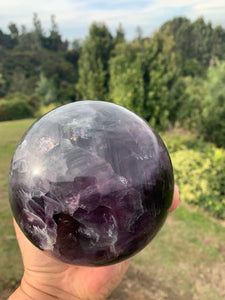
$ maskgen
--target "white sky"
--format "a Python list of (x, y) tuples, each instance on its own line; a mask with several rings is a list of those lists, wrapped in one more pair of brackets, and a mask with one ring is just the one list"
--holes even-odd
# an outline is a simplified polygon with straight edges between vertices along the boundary
[(113, 34), (120, 23), (121, 23), (126, 32), (126, 36), (129, 40), (135, 36), (137, 26), (141, 26), (144, 36), (150, 35), (154, 31), (158, 29), (164, 22), (176, 16), (185, 16), (193, 21), (199, 16), (203, 16), (206, 21), (212, 21), (213, 26), (220, 24), (225, 28), (225, 0), (216, 0), (212, 1), (208, 0), (147, 0), (88, 0), (79, 1), (75, 0), (40, 0), (36, 1), (26, 0), (0, 0), (0, 29), (6, 32), (8, 23), (13, 22), (17, 24), (20, 29), (20, 25), (26, 25), (28, 29), (32, 28), (32, 23), (33, 13), (37, 13), (42, 23), (42, 27), (47, 31), (50, 27), (50, 16), (54, 14), (61, 34), (65, 38), (71, 40), (79, 38), (83, 39), (88, 32), (88, 28), (93, 21), (105, 22)]

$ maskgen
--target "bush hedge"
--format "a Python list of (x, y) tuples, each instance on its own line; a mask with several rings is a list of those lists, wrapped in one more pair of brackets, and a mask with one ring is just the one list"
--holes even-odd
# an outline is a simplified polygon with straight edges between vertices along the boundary
[(6, 100), (2, 99), (4, 100), (0, 100), (0, 121), (14, 120), (17, 119), (28, 118), (33, 116), (33, 112), (31, 107), (27, 102), (20, 100)]
[(174, 169), (175, 181), (179, 186), (182, 200), (199, 206), (203, 208), (213, 216), (218, 218), (225, 219), (225, 153), (224, 149), (218, 148), (212, 144), (203, 142), (190, 135), (178, 136), (179, 135), (167, 136), (164, 138), (170, 153)]

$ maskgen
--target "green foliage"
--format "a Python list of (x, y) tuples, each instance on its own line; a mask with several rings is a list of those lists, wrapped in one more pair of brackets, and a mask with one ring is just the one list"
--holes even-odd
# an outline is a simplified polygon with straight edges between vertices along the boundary
[(0, 99), (0, 121), (3, 121), (17, 119), (28, 118), (34, 116), (39, 109), (40, 107), (40, 99), (38, 95), (36, 94), (29, 95), (25, 95), (20, 93), (11, 93), (13, 94), (8, 94), (4, 99)]
[(32, 115), (35, 115), (36, 111), (39, 109), (41, 102), (39, 95), (35, 94), (35, 93), (30, 95), (26, 95), (18, 92), (10, 94), (9, 94), (3, 99), (10, 101), (10, 102), (14, 101), (21, 102), (26, 102), (28, 104), (32, 111)]
[(89, 35), (84, 41), (79, 62), (79, 78), (77, 86), (78, 91), (81, 99), (93, 99), (106, 100), (108, 97), (109, 73), (108, 68), (108, 64), (112, 48), (113, 48), (113, 41), (112, 36), (105, 24), (101, 24), (93, 23), (89, 30)]
[(176, 110), (174, 118), (177, 127), (184, 127), (188, 129), (195, 130), (198, 135), (204, 137), (204, 139), (213, 142), (219, 147), (225, 147), (225, 89), (224, 85), (225, 75), (225, 61), (216, 61), (214, 65), (209, 67), (205, 77), (181, 77), (178, 82), (180, 83), (179, 87), (176, 93), (178, 96), (176, 103), (180, 103)]
[(5, 82), (3, 78), (2, 74), (0, 74), (0, 85), (4, 84)]
[(56, 90), (53, 82), (49, 80), (45, 77), (43, 73), (41, 73), (40, 76), (40, 80), (37, 82), (37, 86), (35, 92), (40, 95), (40, 96), (42, 100), (42, 104), (47, 105), (51, 103), (56, 102)]
[(143, 116), (144, 110), (144, 101), (145, 95), (143, 73), (143, 56), (141, 50), (141, 45), (138, 43), (132, 42), (134, 43), (118, 43), (114, 51), (114, 54), (110, 61), (110, 96), (113, 101), (117, 104), (121, 105)]
[[(27, 95), (32, 95), (34, 92), (40, 79), (42, 72), (54, 86), (54, 92), (56, 101), (62, 103), (72, 101), (74, 100), (77, 94), (73, 84), (77, 81), (78, 67), (78, 63), (74, 64), (74, 57), (72, 62), (68, 57), (67, 54), (71, 54), (71, 50), (68, 50), (68, 41), (63, 41), (58, 29), (54, 16), (51, 17), (51, 26), (49, 35), (46, 35), (39, 18), (37, 14), (34, 14), (33, 19), (33, 29), (29, 31), (23, 25), (19, 31), (15, 23), (10, 23), (9, 28), (10, 34), (0, 34), (0, 72), (5, 80), (4, 84), (0, 84), (0, 97), (5, 98), (6, 94), (18, 92)], [(53, 96), (52, 87), (49, 93), (52, 97), (48, 97), (47, 101), (52, 101)], [(76, 49), (76, 54), (78, 58), (80, 49)]]
[(202, 82), (202, 86), (205, 92), (201, 105), (202, 111), (202, 119), (200, 125), (200, 133), (202, 133), (206, 139), (213, 142), (220, 147), (225, 147), (225, 88), (224, 84), (225, 80), (225, 61), (217, 61), (216, 65), (210, 67), (207, 74), (207, 78)]
[(28, 31), (24, 25), (19, 29), (15, 23), (9, 24), (9, 34), (0, 31), (0, 97), (7, 100), (9, 95), (18, 93), (24, 95), (18, 99), (26, 102), (35, 115), (41, 106), (64, 104), (73, 101), (84, 99), (95, 99), (112, 101), (134, 111), (141, 116), (154, 127), (159, 130), (164, 130), (175, 127), (182, 127), (194, 131), (200, 136), (220, 147), (225, 147), (225, 90), (224, 86), (225, 74), (225, 30), (220, 26), (213, 28), (211, 22), (205, 22), (202, 17), (192, 22), (186, 18), (182, 17), (175, 18), (165, 23), (150, 37), (144, 39), (141, 28), (137, 28), (137, 35), (133, 41), (127, 41), (121, 24), (113, 36), (104, 23), (94, 23), (90, 26), (88, 35), (82, 43), (76, 39), (68, 48), (68, 41), (63, 41), (54, 16), (51, 16), (51, 27), (47, 35), (38, 16), (34, 13), (33, 20), (33, 29)]
[(168, 34), (168, 32), (163, 33), (158, 32), (154, 36), (150, 41), (148, 57), (148, 61), (150, 62), (149, 71), (149, 86), (148, 95), (145, 106), (148, 113), (147, 120), (149, 120), (151, 124), (157, 128), (164, 129), (168, 128), (169, 123), (173, 113), (175, 104), (174, 105), (174, 100), (171, 96), (171, 90), (177, 79), (180, 74), (180, 68), (178, 62), (179, 58), (176, 54), (175, 49), (175, 45), (174, 41), (173, 36)]
[(205, 91), (202, 85), (202, 78), (196, 77), (187, 76), (185, 77), (180, 77), (177, 82), (173, 87), (172, 91), (176, 106), (173, 111), (174, 115), (174, 124), (178, 127), (182, 127), (190, 130), (194, 130), (199, 131), (201, 118), (200, 118), (202, 111), (201, 103), (203, 98), (205, 94)]
[(180, 189), (182, 200), (199, 206), (203, 208), (212, 215), (218, 218), (225, 219), (225, 175), (224, 171), (225, 167), (225, 151), (216, 147), (212, 144), (205, 143), (200, 140), (189, 135), (180, 136), (177, 135), (173, 136), (168, 136), (164, 138), (171, 154), (171, 157), (174, 168), (175, 180)]
[(2, 74), (0, 72), (0, 97), (4, 96), (5, 95), (6, 85), (6, 81), (4, 79)]
[(174, 40), (176, 45), (176, 52), (180, 52), (182, 59), (182, 71), (184, 76), (200, 76), (204, 75), (208, 67), (216, 56), (219, 59), (225, 59), (225, 32), (223, 28), (219, 26), (213, 29), (211, 22), (206, 23), (202, 17), (191, 23), (191, 21), (184, 17), (177, 17), (161, 25), (160, 31), (165, 32), (170, 32), (174, 36)]
[(52, 103), (48, 105), (41, 105), (39, 109), (35, 114), (35, 117), (39, 118), (45, 114), (58, 107), (54, 104)]
[(137, 28), (137, 35), (133, 41), (127, 41), (121, 24), (113, 36), (104, 23), (94, 23), (90, 26), (89, 33), (83, 43), (76, 39), (68, 47), (68, 41), (63, 41), (55, 17), (51, 15), (51, 26), (47, 35), (36, 12), (33, 16), (33, 27), (29, 32), (24, 25), (19, 29), (15, 23), (9, 24), (9, 34), (3, 33), (0, 29), (0, 97), (7, 99), (7, 95), (19, 93), (34, 99), (25, 101), (31, 106), (34, 115), (41, 105), (48, 105), (52, 103), (61, 104), (82, 99), (95, 99), (112, 101), (128, 108), (145, 118), (151, 125), (160, 130), (165, 130), (172, 127), (183, 127), (195, 131), (206, 139), (215, 143), (219, 146), (224, 146), (225, 129), (224, 88), (225, 30), (220, 26), (213, 28), (211, 22), (205, 22), (202, 17), (192, 22), (185, 17), (177, 17), (165, 23), (152, 36), (147, 38), (143, 37), (141, 28)]
[(194, 77), (188, 76), (179, 78), (177, 82), (173, 86), (172, 90), (174, 99), (177, 106), (174, 110), (174, 120), (177, 127), (184, 127), (195, 131), (200, 136), (204, 137), (204, 139), (213, 142), (219, 147), (225, 147), (225, 89), (224, 85), (225, 77), (225, 61), (216, 61), (214, 65), (209, 67), (205, 77)]
[(27, 102), (32, 109), (32, 112), (34, 116), (38, 110), (39, 109), (41, 104), (41, 100), (39, 96), (40, 95), (38, 95), (34, 93), (35, 94), (32, 94), (26, 97), (27, 98)]
[(2, 46), (7, 49), (10, 50), (16, 45), (17, 41), (10, 35), (3, 33), (1, 29), (0, 31), (0, 46)]
[(14, 100), (10, 101), (6, 100), (0, 100), (0, 121), (12, 120), (19, 119), (27, 118), (32, 117), (32, 110), (28, 103), (24, 101), (20, 100)]
[(174, 44), (173, 37), (163, 33), (156, 33), (152, 39), (143, 40), (140, 35), (135, 41), (128, 43), (121, 43), (117, 45), (110, 60), (110, 94), (112, 101), (128, 108), (139, 114), (157, 128), (166, 129), (173, 117), (173, 112), (177, 106), (176, 101), (172, 96), (171, 89), (178, 78), (180, 71), (177, 61), (179, 59), (174, 51)]
[(116, 31), (116, 34), (114, 40), (114, 44), (116, 45), (120, 43), (126, 42), (125, 37), (125, 33), (123, 28), (121, 24), (120, 24)]

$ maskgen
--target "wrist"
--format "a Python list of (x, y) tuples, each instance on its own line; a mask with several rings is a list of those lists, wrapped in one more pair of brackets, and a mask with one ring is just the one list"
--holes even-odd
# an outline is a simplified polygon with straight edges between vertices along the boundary
[(20, 285), (8, 299), (9, 300), (29, 300), (33, 298), (30, 298), (22, 289)]
[(42, 291), (37, 288), (32, 287), (34, 286), (29, 286), (25, 284), (21, 283), (21, 284), (17, 289), (8, 299), (9, 300), (37, 300), (35, 299), (50, 300), (54, 299), (56, 298), (50, 295), (49, 295)]
[(21, 282), (21, 284), (17, 289), (8, 299), (9, 300), (56, 300), (54, 299), (63, 300), (81, 300), (71, 295), (70, 295), (56, 288), (47, 286), (48, 285), (43, 285), (36, 282), (31, 282), (27, 280), (25, 276), (24, 276)]

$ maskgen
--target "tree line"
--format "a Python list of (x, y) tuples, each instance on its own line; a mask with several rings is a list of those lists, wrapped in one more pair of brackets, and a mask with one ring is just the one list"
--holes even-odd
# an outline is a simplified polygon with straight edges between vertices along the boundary
[(199, 18), (192, 22), (184, 17), (178, 17), (166, 22), (149, 37), (143, 37), (139, 27), (135, 38), (131, 41), (127, 40), (121, 24), (113, 35), (105, 23), (94, 23), (90, 26), (88, 34), (83, 41), (75, 40), (71, 43), (62, 38), (54, 16), (51, 17), (51, 29), (46, 33), (37, 14), (33, 15), (33, 27), (29, 32), (25, 26), (19, 27), (14, 23), (9, 24), (9, 34), (0, 30), (0, 120), (7, 120), (35, 116), (40, 107), (52, 104), (59, 105), (74, 101), (86, 99), (95, 99), (114, 102), (130, 109), (144, 118), (155, 128), (161, 130), (176, 127), (184, 127), (195, 132), (199, 135), (221, 147), (225, 147), (225, 29), (220, 26), (213, 27), (211, 23)]

